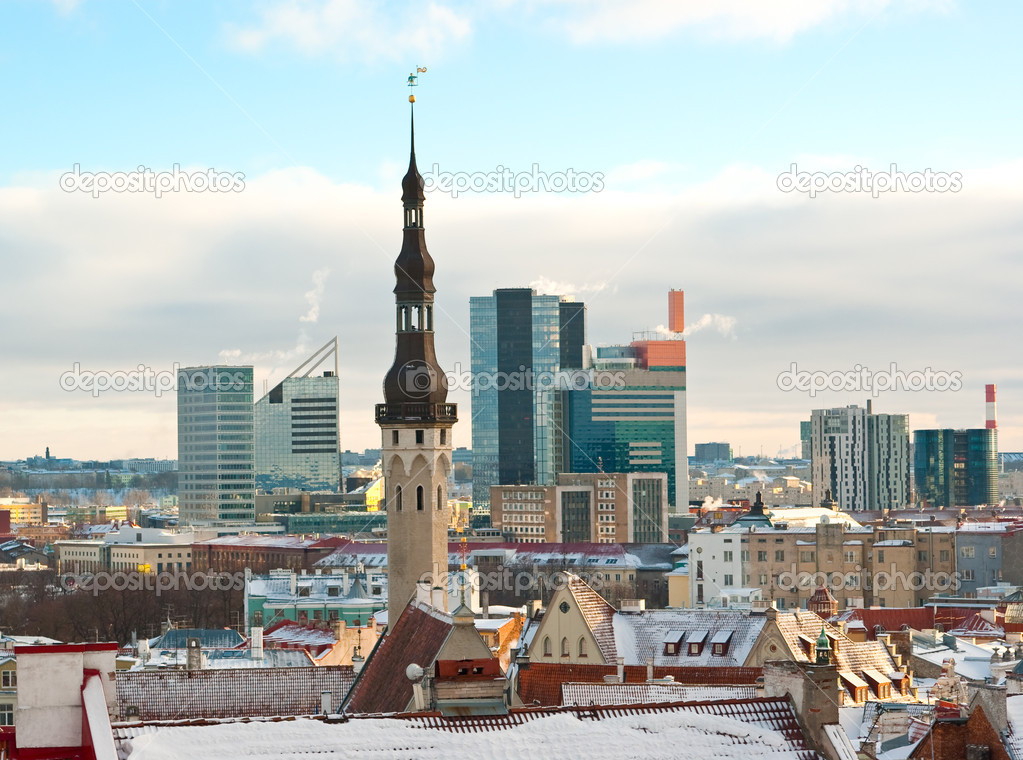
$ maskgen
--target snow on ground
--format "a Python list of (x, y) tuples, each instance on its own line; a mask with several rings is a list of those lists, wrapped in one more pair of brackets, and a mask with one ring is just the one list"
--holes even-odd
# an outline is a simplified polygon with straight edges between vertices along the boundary
[(244, 758), (300, 759), (315, 755), (318, 760), (363, 754), (378, 760), (414, 758), (448, 760), (452, 757), (484, 757), (496, 760), (520, 760), (524, 757), (606, 757), (657, 760), (684, 756), (710, 760), (748, 760), (752, 755), (773, 760), (798, 760), (799, 753), (791, 750), (783, 735), (729, 718), (685, 712), (611, 717), (597, 721), (559, 713), (504, 730), (469, 733), (457, 733), (424, 727), (399, 719), (358, 719), (336, 725), (308, 719), (267, 723), (226, 724), (198, 727), (166, 727), (124, 741), (122, 749), (130, 760), (234, 760)]

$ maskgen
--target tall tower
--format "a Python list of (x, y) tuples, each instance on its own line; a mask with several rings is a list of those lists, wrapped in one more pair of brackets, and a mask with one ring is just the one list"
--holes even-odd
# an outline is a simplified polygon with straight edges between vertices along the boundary
[[(448, 518), (446, 485), (451, 466), (451, 428), (457, 420), (457, 405), (447, 403), (447, 380), (435, 356), (433, 310), (435, 288), (433, 283), (434, 263), (426, 247), (423, 219), (424, 181), (417, 169), (414, 148), (414, 115), (413, 111), (409, 168), (402, 182), (404, 215), (402, 248), (395, 263), (396, 337), (395, 359), (383, 382), (385, 403), (376, 405), (376, 421), (382, 431), (382, 460), (386, 498), (388, 539), (388, 606), (391, 626), (416, 592), (417, 582), (443, 583), (448, 569)], [(446, 607), (447, 592), (436, 595)]]

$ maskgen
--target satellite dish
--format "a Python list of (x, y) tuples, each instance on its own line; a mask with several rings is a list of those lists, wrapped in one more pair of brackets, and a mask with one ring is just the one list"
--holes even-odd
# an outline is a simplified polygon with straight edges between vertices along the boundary
[(425, 674), (424, 668), (417, 664), (412, 663), (405, 669), (406, 676), (411, 682), (416, 682), (422, 679)]

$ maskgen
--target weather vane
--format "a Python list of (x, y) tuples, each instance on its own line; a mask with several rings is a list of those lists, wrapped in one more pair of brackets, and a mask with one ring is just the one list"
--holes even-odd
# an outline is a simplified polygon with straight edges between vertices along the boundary
[(408, 85), (410, 89), (409, 102), (414, 103), (416, 98), (412, 92), (411, 88), (418, 86), (418, 74), (427, 72), (427, 67), (417, 67), (415, 73), (411, 73), (408, 78)]

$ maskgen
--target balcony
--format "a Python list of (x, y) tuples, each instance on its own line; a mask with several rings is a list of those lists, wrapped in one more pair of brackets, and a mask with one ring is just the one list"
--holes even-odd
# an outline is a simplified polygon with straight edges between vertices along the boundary
[(457, 404), (439, 404), (407, 402), (395, 404), (377, 404), (375, 410), (375, 416), (377, 424), (410, 423), (424, 422), (452, 424), (457, 422)]

